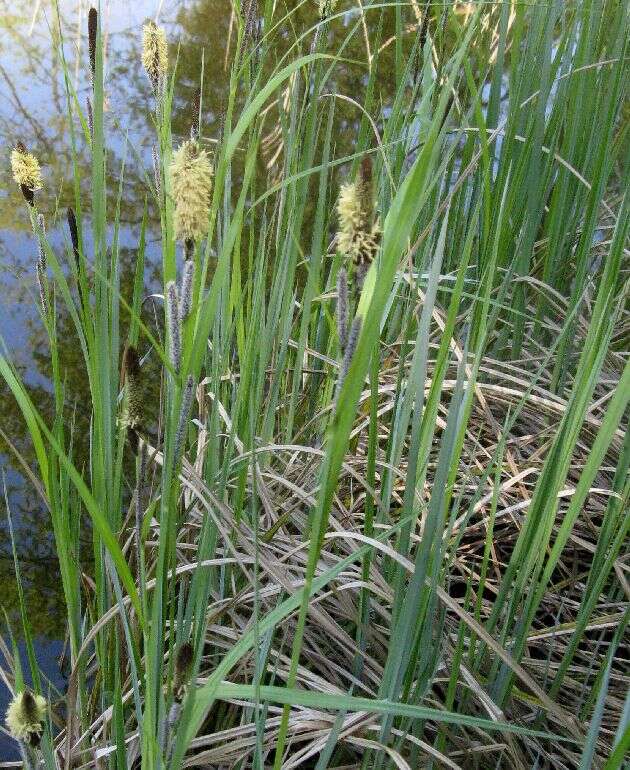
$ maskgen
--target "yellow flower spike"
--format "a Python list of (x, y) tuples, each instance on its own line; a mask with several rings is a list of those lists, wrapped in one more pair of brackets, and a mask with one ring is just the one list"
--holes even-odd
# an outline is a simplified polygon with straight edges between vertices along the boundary
[(341, 186), (337, 209), (339, 222), (338, 239), (339, 250), (346, 255), (351, 253), (356, 234), (364, 225), (363, 217), (361, 207), (361, 201), (358, 189), (358, 184), (355, 182), (345, 184)]
[(371, 264), (379, 249), (382, 231), (379, 220), (375, 218), (372, 170), (369, 158), (365, 158), (361, 165), (357, 180), (341, 187), (337, 208), (339, 224), (337, 236), (338, 245), (340, 252), (351, 258), (355, 267), (355, 275), (359, 289)]
[(166, 75), (168, 68), (168, 48), (164, 30), (151, 21), (143, 26), (143, 40), (142, 63), (154, 89), (157, 90), (160, 83)]
[(335, 10), (339, 0), (319, 0), (318, 4), (319, 6), (319, 14), (322, 19), (325, 19), (329, 16), (333, 14)]
[(28, 152), (23, 144), (20, 141), (11, 152), (11, 164), (13, 176), (17, 184), (31, 191), (42, 189), (42, 180), (40, 164), (36, 157)]
[(38, 746), (43, 730), (43, 722), (46, 716), (47, 703), (44, 697), (26, 690), (15, 695), (6, 712), (6, 725), (13, 738), (27, 743), (32, 746)]
[(207, 234), (209, 226), (213, 168), (207, 152), (200, 148), (196, 140), (192, 139), (183, 143), (181, 147), (174, 152), (170, 168), (172, 180), (172, 188), (175, 205), (174, 223), (175, 237), (186, 242), (199, 240)]

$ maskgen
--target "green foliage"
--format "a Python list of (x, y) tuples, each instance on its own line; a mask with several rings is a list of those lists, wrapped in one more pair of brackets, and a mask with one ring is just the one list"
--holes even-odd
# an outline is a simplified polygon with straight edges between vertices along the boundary
[[(53, 399), (44, 415), (8, 355), (0, 355), (0, 373), (27, 426), (35, 460), (31, 478), (48, 506), (63, 588), (71, 674), (67, 694), (53, 706), (58, 734), (47, 730), (42, 743), (43, 764), (52, 770), (76, 759), (96, 767), (98, 750), (111, 768), (167, 769), (194, 764), (278, 769), (320, 755), (318, 766), (459, 767), (479, 762), (498, 767), (614, 766), (628, 735), (622, 663), (626, 624), (623, 555), (628, 535), (630, 366), (625, 360), (628, 218), (627, 163), (621, 154), (628, 131), (619, 107), (627, 93), (628, 16), (615, 1), (535, 4), (367, 3), (320, 20), (313, 2), (289, 8), (267, 0), (215, 21), (230, 42), (220, 127), (180, 95), (193, 84), (208, 94), (207, 55), (175, 56), (170, 78), (157, 86), (146, 121), (158, 149), (157, 180), (142, 180), (137, 258), (126, 261), (118, 238), (126, 195), (138, 201), (133, 158), (120, 160), (107, 149), (121, 140), (116, 120), (105, 111), (104, 30), (97, 26), (90, 132), (65, 61), (61, 20), (56, 16), (57, 55), (64, 72), (73, 166), (73, 205), (82, 234), (77, 259), (63, 260), (30, 217), (49, 266), (41, 318), (48, 340)], [(350, 313), (361, 320), (344, 376), (335, 315), (337, 275), (348, 259), (335, 248), (337, 190), (368, 153), (372, 159), (377, 212), (383, 224), (382, 245), (362, 284), (351, 287)], [(200, 124), (200, 144), (212, 141), (214, 174), (207, 238), (185, 244), (175, 241), (171, 158), (183, 135)], [(161, 244), (160, 294), (183, 274), (181, 256), (195, 263), (189, 315), (181, 319), (153, 296), (154, 317), (144, 304), (149, 235)], [(137, 432), (126, 429), (122, 351), (127, 343), (138, 348), (147, 418)], [(20, 617), (35, 675), (28, 604), (14, 548)], [(195, 38), (209, 3), (180, 11), (179, 24)], [(82, 391), (68, 377), (63, 350), (72, 339)], [(90, 418), (81, 437), (67, 406), (80, 398)], [(189, 642), (194, 653), (189, 675), (174, 674), (177, 653)]]

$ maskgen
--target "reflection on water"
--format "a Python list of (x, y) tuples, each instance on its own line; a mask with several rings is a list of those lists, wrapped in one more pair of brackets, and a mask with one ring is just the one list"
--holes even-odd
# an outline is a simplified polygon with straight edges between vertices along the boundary
[[(9, 173), (10, 148), (20, 139), (37, 155), (44, 168), (45, 192), (38, 196), (53, 249), (61, 256), (68, 248), (64, 211), (74, 202), (70, 132), (66, 117), (66, 99), (62, 61), (54, 51), (60, 42), (53, 1), (18, 5), (0, 0), (0, 292), (0, 336), (11, 360), (18, 366), (38, 408), (49, 418), (52, 412), (47, 341), (36, 303), (35, 252), (24, 203)], [(126, 160), (120, 236), (121, 258), (128, 267), (123, 272), (123, 288), (131, 279), (146, 188), (145, 178), (151, 175), (151, 93), (138, 56), (142, 23), (159, 10), (159, 20), (167, 29), (174, 55), (180, 46), (173, 129), (176, 140), (189, 133), (191, 108), (199, 83), (203, 59), (203, 139), (210, 143), (219, 135), (228, 79), (235, 43), (230, 0), (133, 0), (102, 1), (106, 53), (106, 125), (108, 149), (109, 205), (114, 205), (122, 162)], [(24, 468), (33, 463), (33, 454), (20, 412), (0, 382), (0, 465), (14, 528), (30, 622), (38, 639), (37, 650), (43, 672), (59, 680), (55, 658), (60, 652), (60, 641), (63, 637), (64, 610), (48, 512)], [(88, 395), (80, 352), (70, 332), (70, 321), (59, 309), (60, 355), (65, 369), (68, 419), (75, 425), (75, 462), (82, 468), (87, 455)], [(85, 34), (88, 3), (84, 0), (60, 0), (62, 47), (72, 82), (83, 110), (89, 87)], [(19, 613), (10, 540), (4, 506), (0, 534), (0, 580), (3, 587), (2, 604), (12, 621), (12, 630), (19, 635)], [(274, 42), (279, 59), (296, 36), (313, 24), (316, 3), (308, 1), (298, 7), (289, 25), (278, 27)], [(338, 102), (336, 153), (339, 158), (351, 151), (360, 115), (350, 103)], [(345, 63), (335, 71), (334, 90), (356, 97), (358, 83), (365, 80), (365, 67)], [(157, 287), (157, 233), (150, 208), (147, 242), (147, 292)], [(279, 132), (270, 127), (260, 163), (281, 163)], [(83, 188), (88, 192), (90, 158), (77, 126), (77, 150)], [(353, 22), (350, 14), (331, 25), (331, 50), (344, 41)], [(355, 34), (343, 52), (348, 60), (365, 61), (364, 38)], [(382, 103), (386, 106), (393, 90), (387, 87), (391, 65), (387, 49), (381, 60)], [(0, 758), (5, 759), (11, 750), (0, 732)], [(89, 570), (90, 533), (86, 530), (84, 556)], [(0, 692), (0, 714), (5, 710), (7, 692)], [(301, 44), (303, 54), (310, 46), (309, 36)], [(386, 22), (382, 39), (392, 38)], [(89, 254), (89, 232), (83, 232)], [(84, 212), (90, 196), (85, 194)]]

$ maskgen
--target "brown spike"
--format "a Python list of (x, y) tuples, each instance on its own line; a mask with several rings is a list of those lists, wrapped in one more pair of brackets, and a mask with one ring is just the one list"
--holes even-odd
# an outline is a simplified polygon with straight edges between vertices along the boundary
[(186, 679), (193, 661), (193, 650), (192, 646), (188, 641), (180, 646), (176, 656), (175, 667), (176, 676)]
[(135, 428), (129, 428), (127, 432), (127, 438), (132, 451), (137, 456), (140, 444), (140, 436), (138, 432)]
[(370, 184), (372, 180), (372, 160), (370, 155), (367, 155), (362, 158), (360, 169), (360, 174), (361, 182), (365, 184)]
[(41, 742), (41, 733), (33, 731), (29, 733), (28, 742), (31, 748), (38, 748)]
[(97, 39), (98, 17), (98, 12), (94, 7), (90, 7), (88, 15), (88, 39), (90, 66), (92, 79), (94, 79), (96, 72), (96, 47)]
[(31, 723), (35, 723), (39, 721), (39, 716), (36, 702), (34, 697), (30, 690), (25, 690), (22, 699), (22, 703), (23, 711), (27, 721)]
[(134, 377), (138, 376), (140, 368), (138, 351), (134, 346), (128, 344), (125, 348), (123, 354), (121, 368), (121, 384), (124, 384), (128, 377)]
[(79, 247), (78, 228), (75, 213), (72, 207), (67, 207), (67, 218), (71, 239), (74, 256), (77, 263), (77, 268), (79, 265), (80, 256)]
[(430, 15), (429, 4), (427, 3), (426, 7), (422, 16), (422, 20), (419, 33), (419, 38), (420, 42), (419, 49), (419, 54), (421, 55), (424, 48), (427, 36), (429, 19)]
[(366, 227), (371, 225), (374, 215), (374, 195), (373, 172), (372, 160), (370, 155), (367, 155), (362, 158), (358, 176), (358, 188), (361, 204), (362, 213)]
[(20, 185), (23, 196), (28, 204), (32, 207), (34, 204), (34, 191), (25, 185)]
[(202, 95), (201, 88), (197, 88), (193, 97), (192, 108), (192, 114), (193, 118), (191, 126), (191, 138), (196, 140), (199, 136), (199, 129), (201, 121), (200, 118), (201, 113)]
[(175, 661), (175, 669), (173, 683), (173, 695), (175, 702), (180, 703), (184, 697), (190, 676), (193, 659), (193, 649), (190, 643), (184, 643), (178, 650)]
[(125, 421), (127, 429), (127, 437), (133, 452), (137, 455), (144, 423), (144, 397), (140, 369), (140, 361), (138, 353), (135, 347), (128, 345), (124, 349), (121, 370), (121, 385), (126, 389), (126, 404)]

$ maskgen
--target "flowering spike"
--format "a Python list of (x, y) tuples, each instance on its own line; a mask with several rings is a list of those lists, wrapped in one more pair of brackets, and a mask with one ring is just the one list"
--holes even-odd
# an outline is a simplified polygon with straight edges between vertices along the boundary
[(179, 720), (181, 712), (181, 703), (177, 701), (174, 701), (171, 706), (168, 713), (167, 720), (167, 728), (169, 735)]
[(135, 511), (135, 537), (136, 553), (138, 564), (140, 563), (141, 553), (143, 514), (144, 508), (143, 503), (146, 473), (147, 455), (147, 449), (145, 441), (139, 438), (137, 452), (138, 457), (137, 464), (137, 473), (136, 488), (134, 497)]
[(35, 236), (38, 242), (38, 259), (37, 263), (41, 270), (45, 271), (47, 267), (47, 260), (44, 245), (44, 239), (46, 234), (44, 214), (38, 213), (37, 218), (37, 223), (38, 229), (35, 230)]
[(168, 48), (164, 30), (156, 25), (152, 20), (143, 26), (143, 39), (142, 62), (149, 79), (153, 88), (156, 93), (160, 92), (166, 76), (168, 68)]
[(189, 239), (194, 241), (199, 240), (207, 234), (209, 227), (209, 222), (213, 171), (210, 159), (206, 151), (200, 148), (196, 140), (187, 140), (173, 155), (173, 159), (170, 167), (175, 208), (174, 220), (175, 236), (185, 241)]
[(345, 351), (348, 339), (348, 283), (346, 269), (340, 268), (337, 279), (337, 318), (339, 342), (341, 351)]
[(36, 274), (40, 297), (41, 306), (43, 314), (48, 318), (49, 310), (48, 295), (46, 277), (47, 260), (44, 247), (45, 229), (45, 220), (43, 214), (38, 213), (37, 218), (37, 228), (34, 227), (34, 233), (38, 243), (38, 256), (36, 264)]
[(175, 445), (174, 454), (175, 462), (177, 462), (185, 441), (188, 421), (193, 399), (194, 391), (194, 381), (192, 375), (188, 375), (183, 392), (179, 418), (175, 436)]
[(191, 140), (197, 140), (200, 134), (201, 114), (202, 93), (201, 88), (197, 88), (193, 98), (192, 109), (193, 120), (191, 121), (190, 136)]
[(78, 228), (75, 213), (72, 207), (67, 207), (67, 219), (74, 256), (78, 267), (80, 262), (79, 240), (78, 233)]
[(36, 274), (42, 310), (43, 313), (47, 318), (49, 314), (49, 306), (45, 284), (45, 273), (39, 260), (38, 259), (36, 267)]
[(193, 652), (191, 644), (187, 642), (181, 645), (176, 656), (175, 666), (176, 674), (181, 677), (183, 676), (187, 676), (193, 659)]
[(42, 188), (42, 181), (40, 164), (36, 157), (28, 152), (25, 146), (22, 142), (18, 142), (11, 153), (11, 166), (14, 179), (20, 187), (25, 198), (29, 205), (34, 205), (34, 192)]
[(181, 286), (179, 310), (180, 316), (180, 322), (183, 323), (190, 313), (192, 305), (192, 296), (195, 268), (195, 264), (193, 260), (186, 260), (184, 266)]
[(190, 676), (193, 660), (193, 649), (191, 644), (187, 642), (180, 646), (176, 656), (175, 663), (174, 690), (176, 699), (178, 694), (178, 690), (186, 684)]
[(88, 14), (88, 43), (90, 67), (92, 82), (93, 84), (96, 74), (96, 50), (97, 40), (98, 18), (98, 12), (94, 7), (90, 7)]
[(335, 406), (346, 378), (355, 352), (357, 347), (362, 325), (362, 318), (358, 315), (353, 321), (350, 330), (347, 343), (341, 365), (337, 383), (335, 399)]
[(181, 335), (180, 320), (178, 308), (178, 300), (177, 289), (174, 281), (170, 281), (166, 287), (166, 306), (167, 324), (170, 343), (170, 348), (171, 362), (176, 372), (179, 372), (181, 357)]
[(259, 38), (260, 14), (257, 0), (242, 0), (241, 9), (243, 14), (244, 22), (243, 53), (250, 40), (257, 44)]
[(87, 97), (86, 100), (87, 118), (89, 131), (91, 139), (93, 140), (94, 129), (94, 125), (93, 110), (91, 101), (89, 97)]
[(320, 18), (324, 20), (334, 13), (339, 0), (318, 0)]
[[(122, 382), (125, 388), (126, 404), (123, 420), (127, 429), (135, 432), (142, 428), (144, 413), (144, 405), (140, 364), (140, 358), (137, 349), (131, 345), (127, 345), (124, 349), (121, 368)], [(131, 440), (136, 442), (135, 437)]]
[(6, 725), (13, 738), (33, 746), (39, 745), (43, 728), (43, 722), (46, 716), (47, 704), (43, 696), (31, 693), (28, 689), (15, 695), (6, 712)]
[(161, 200), (161, 181), (160, 162), (158, 150), (156, 145), (153, 145), (152, 150), (152, 155), (154, 178), (156, 194), (157, 198)]
[(365, 224), (361, 207), (361, 202), (357, 182), (350, 182), (341, 186), (337, 207), (338, 218), (339, 222), (338, 237), (338, 243), (340, 251), (345, 254), (350, 254), (353, 247), (356, 232), (364, 228)]
[(355, 267), (356, 286), (360, 289), (367, 271), (379, 249), (381, 236), (381, 228), (378, 218), (375, 219), (373, 182), (371, 162), (367, 158), (362, 162), (356, 182), (346, 183), (341, 188), (337, 208), (339, 223), (337, 239), (340, 251), (351, 258)]
[(360, 203), (364, 218), (366, 222), (372, 222), (374, 215), (374, 187), (372, 169), (372, 158), (367, 154), (362, 160), (359, 169), (359, 185)]

